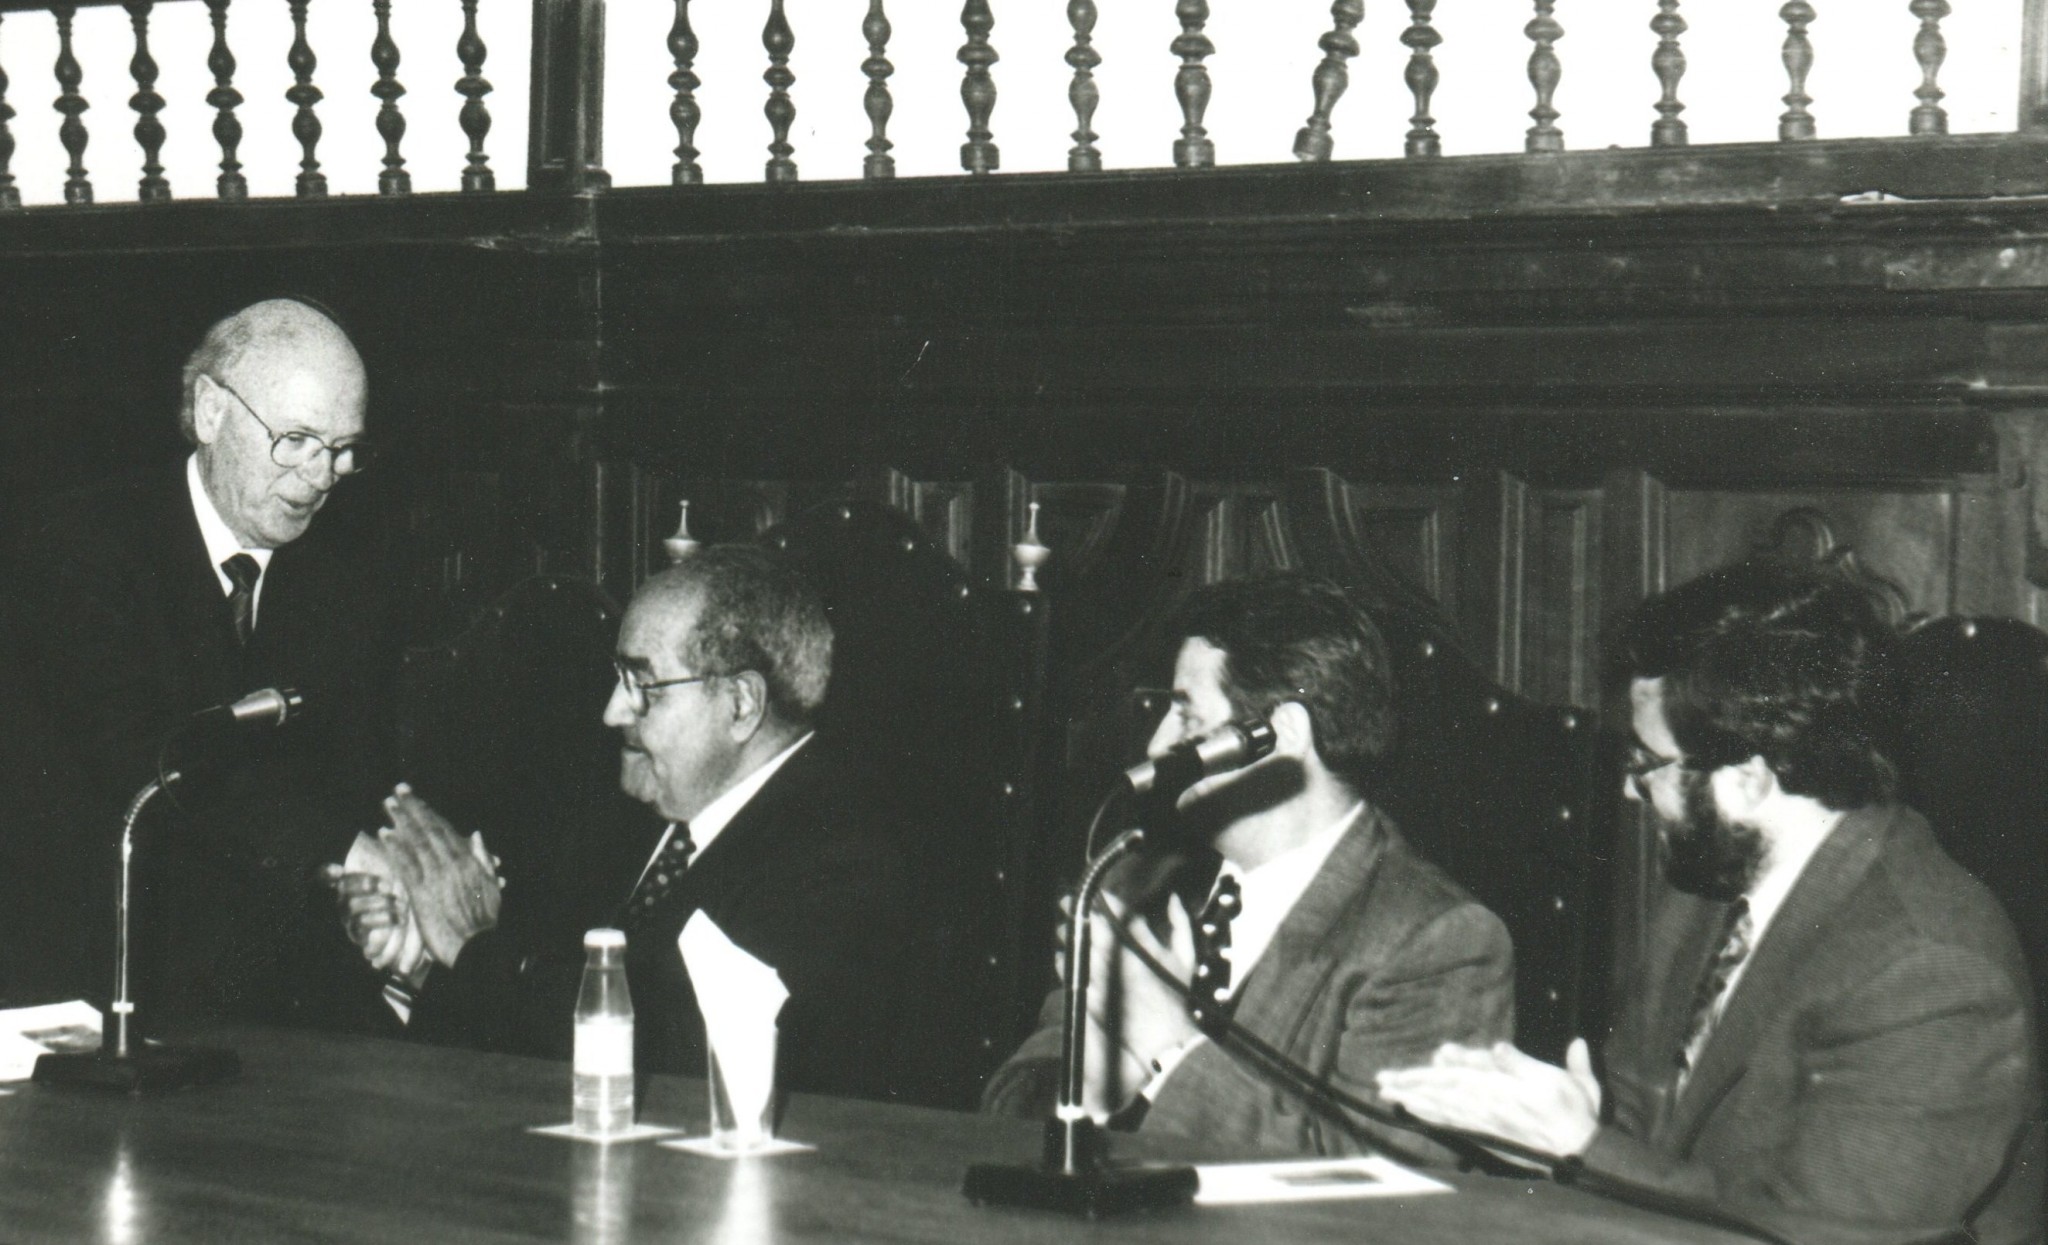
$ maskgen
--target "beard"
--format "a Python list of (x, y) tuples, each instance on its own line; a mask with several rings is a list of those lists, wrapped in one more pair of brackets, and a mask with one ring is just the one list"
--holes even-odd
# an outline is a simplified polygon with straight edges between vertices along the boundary
[(1717, 901), (1730, 901), (1746, 893), (1757, 877), (1766, 849), (1760, 830), (1731, 822), (1722, 812), (1712, 792), (1709, 773), (1685, 769), (1680, 776), (1684, 815), (1678, 822), (1664, 821), (1659, 827), (1665, 879), (1678, 891)]

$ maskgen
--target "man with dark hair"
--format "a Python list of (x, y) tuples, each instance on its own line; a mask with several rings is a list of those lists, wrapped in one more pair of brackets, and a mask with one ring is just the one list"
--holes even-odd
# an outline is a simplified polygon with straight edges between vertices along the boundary
[[(193, 451), (177, 464), (49, 500), (29, 528), (10, 581), (23, 651), (13, 656), (38, 706), (11, 734), (46, 732), (49, 760), (35, 814), (0, 847), (0, 908), (41, 915), (15, 976), (22, 996), (59, 991), (99, 996), (110, 982), (113, 875), (122, 806), (167, 763), (185, 776), (152, 807), (137, 858), (136, 980), (145, 1028), (173, 1020), (227, 1018), (351, 1025), (370, 1015), (374, 994), (337, 1006), (355, 975), (348, 946), (334, 931), (313, 870), (342, 850), (390, 782), (391, 695), (398, 647), (380, 540), (349, 518), (322, 517), (343, 481), (368, 465), (366, 366), (346, 334), (328, 315), (300, 300), (256, 302), (213, 325), (185, 362), (178, 422)], [(194, 713), (266, 687), (293, 687), (304, 693), (308, 712), (226, 764), (189, 765), (162, 743)]]
[(1445, 1047), (1430, 1065), (1381, 1074), (1383, 1093), (1425, 1118), (1485, 1132), (1579, 1161), (1592, 1172), (1730, 1207), (1800, 1236), (2035, 1241), (2043, 1230), (2039, 1087), (2028, 975), (2009, 922), (1989, 893), (1944, 854), (1919, 815), (1895, 802), (1895, 699), (1888, 632), (1861, 594), (1839, 579), (1753, 564), (1710, 574), (1643, 605), (1618, 651), (1630, 687), (1635, 743), (1625, 794), (1649, 806), (1661, 827), (1666, 879), (1679, 894), (1653, 920), (1641, 981), (1625, 996), (1604, 1079), (1595, 1079), (1583, 1040), (1559, 1070), (1501, 1044), (1491, 1050)]
[[(1372, 1098), (1374, 1072), (1422, 1057), (1444, 1041), (1490, 1041), (1512, 1033), (1512, 952), (1501, 922), (1410, 849), (1396, 827), (1369, 799), (1372, 767), (1393, 737), (1392, 687), (1385, 643), (1369, 618), (1329, 581), (1285, 573), (1198, 589), (1179, 616), (1172, 705), (1148, 748), (1153, 757), (1235, 721), (1268, 720), (1277, 739), (1273, 755), (1243, 770), (1203, 780), (1181, 799), (1176, 817), (1197, 849), (1185, 856), (1143, 859), (1112, 882), (1121, 910), (1147, 917), (1124, 924), (1138, 945), (1233, 1013), (1235, 1021), (1333, 1089)], [(1111, 1124), (1195, 1139), (1210, 1151), (1279, 1155), (1357, 1152), (1370, 1129), (1338, 1125), (1301, 1105), (1199, 1033), (1182, 998), (1118, 945), (1107, 918), (1097, 913), (1090, 1007), (1088, 1108)], [(988, 1085), (984, 1107), (1013, 1115), (1048, 1115), (1059, 1082), (1060, 998), (1055, 990), (1034, 1033)], [(1183, 892), (1202, 910), (1191, 921)]]
[(499, 886), (489, 867), (418, 797), (402, 789), (389, 803), (400, 892), (365, 874), (339, 877), (350, 932), (374, 963), (392, 961), (396, 930), (415, 922), (426, 958), (405, 969), (410, 1030), (423, 1038), (562, 1057), (569, 1053), (585, 929), (614, 924), (625, 930), (641, 1069), (700, 1073), (705, 1064), (702, 1018), (678, 945), (684, 924), (701, 911), (738, 947), (779, 973), (790, 994), (779, 1021), (783, 1083), (797, 1090), (880, 1095), (891, 1083), (894, 982), (906, 961), (907, 882), (899, 848), (879, 833), (862, 794), (863, 782), (812, 729), (830, 679), (833, 635), (822, 604), (796, 572), (762, 548), (734, 545), (703, 548), (642, 584), (622, 621), (616, 652), (618, 676), (603, 718), (622, 738), (621, 786), (671, 823), (637, 871), (622, 876), (595, 870), (587, 891), (515, 892), (501, 926)]

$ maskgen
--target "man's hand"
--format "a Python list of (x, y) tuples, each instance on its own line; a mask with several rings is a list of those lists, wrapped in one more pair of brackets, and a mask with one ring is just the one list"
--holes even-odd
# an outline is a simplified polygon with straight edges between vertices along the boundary
[(373, 968), (380, 972), (390, 971), (395, 967), (405, 940), (409, 908), (405, 897), (395, 885), (373, 874), (346, 872), (340, 865), (329, 865), (324, 868), (324, 879), (334, 887), (345, 931)]
[(383, 836), (428, 953), (440, 964), (453, 966), (470, 937), (496, 926), (501, 899), (501, 885), (490, 866), (479, 860), (469, 845), (441, 815), (402, 783), (384, 803), (393, 823), (391, 831)]
[(1128, 931), (1132, 942), (1160, 963), (1183, 987), (1192, 978), (1194, 954), (1192, 924), (1178, 896), (1168, 898), (1169, 946), (1158, 939), (1143, 919), (1131, 913), (1107, 892), (1101, 897), (1110, 914), (1093, 913), (1091, 935), (1094, 958), (1089, 1004), (1091, 1016), (1117, 1015), (1121, 1044), (1148, 1076), (1152, 1063), (1171, 1050), (1199, 1036), (1182, 995), (1173, 986), (1157, 977), (1135, 954), (1117, 941), (1116, 925)]
[(1504, 1041), (1486, 1049), (1447, 1044), (1438, 1049), (1429, 1065), (1379, 1071), (1377, 1081), (1381, 1096), (1426, 1121), (1491, 1135), (1563, 1158), (1583, 1153), (1598, 1128), (1601, 1093), (1584, 1039), (1572, 1041), (1564, 1069), (1533, 1058)]

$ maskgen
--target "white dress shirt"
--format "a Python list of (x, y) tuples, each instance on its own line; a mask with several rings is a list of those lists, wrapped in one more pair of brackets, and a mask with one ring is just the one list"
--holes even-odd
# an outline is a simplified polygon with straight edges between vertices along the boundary
[(235, 589), (222, 564), (237, 553), (245, 553), (255, 560), (259, 568), (259, 577), (252, 593), (250, 624), (252, 629), (256, 622), (268, 566), (275, 551), (271, 549), (244, 548), (222, 517), (205, 489), (199, 473), (197, 452), (187, 459), (186, 476), (193, 509), (215, 575), (224, 596), (231, 596)]
[[(689, 822), (689, 832), (694, 845), (691, 858), (693, 865), (733, 819), (786, 762), (814, 736), (815, 732), (806, 732), (803, 736), (719, 795)], [(673, 837), (677, 825), (671, 822), (654, 848), (635, 883), (636, 888)]]
[[(1218, 872), (1218, 883), (1226, 876), (1237, 879), (1240, 893), (1239, 913), (1230, 921), (1230, 944), (1222, 953), (1230, 962), (1231, 970), (1226, 987), (1218, 993), (1227, 1000), (1238, 992), (1279, 929), (1319, 873), (1341, 839), (1358, 822), (1367, 805), (1361, 800), (1340, 818), (1294, 848), (1248, 871), (1226, 858)], [(1156, 1100), (1157, 1094), (1183, 1059), (1208, 1038), (1198, 1035), (1154, 1060), (1154, 1074), (1141, 1091), (1146, 1098)]]

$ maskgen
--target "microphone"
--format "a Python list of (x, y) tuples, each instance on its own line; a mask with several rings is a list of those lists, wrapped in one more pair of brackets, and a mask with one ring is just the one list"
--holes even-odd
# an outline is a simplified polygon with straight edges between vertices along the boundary
[(1163, 756), (1134, 765), (1124, 772), (1124, 780), (1133, 796), (1149, 797), (1170, 806), (1185, 790), (1204, 778), (1244, 767), (1273, 753), (1277, 739), (1271, 725), (1263, 720), (1229, 723), (1200, 737), (1177, 744)]
[(263, 727), (282, 727), (292, 715), (304, 707), (304, 697), (296, 689), (270, 687), (252, 692), (228, 704), (213, 706), (193, 714), (193, 721), (228, 719), (235, 723)]

